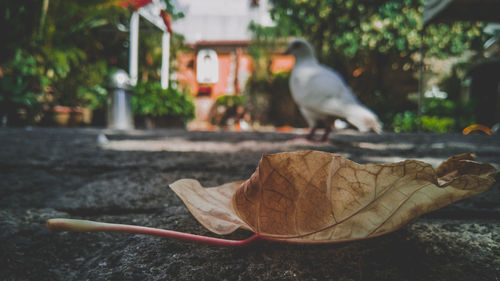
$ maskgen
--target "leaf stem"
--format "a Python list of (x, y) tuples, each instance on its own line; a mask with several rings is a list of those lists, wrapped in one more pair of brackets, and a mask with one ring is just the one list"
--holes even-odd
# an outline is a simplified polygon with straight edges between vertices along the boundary
[(261, 239), (260, 235), (255, 234), (244, 240), (231, 240), (191, 234), (169, 230), (131, 225), (107, 223), (86, 220), (70, 219), (56, 218), (47, 220), (46, 223), (47, 228), (51, 231), (89, 232), (118, 232), (150, 235), (164, 237), (193, 242), (217, 246), (236, 247), (241, 247), (246, 246), (255, 241)]

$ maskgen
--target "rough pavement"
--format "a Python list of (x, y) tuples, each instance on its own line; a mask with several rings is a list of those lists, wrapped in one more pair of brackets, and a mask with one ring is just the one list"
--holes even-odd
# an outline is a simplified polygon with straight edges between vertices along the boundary
[[(190, 132), (174, 130), (115, 132), (96, 129), (2, 129), (0, 135), (0, 280), (500, 280), (500, 186), (498, 182), (488, 191), (421, 217), (394, 233), (368, 240), (328, 245), (297, 245), (281, 243), (261, 242), (242, 249), (221, 248), (140, 235), (109, 233), (50, 233), (44, 225), (46, 219), (56, 217), (79, 218), (156, 227), (204, 235), (214, 236), (202, 227), (190, 214), (167, 185), (180, 178), (196, 178), (206, 187), (250, 177), (263, 153), (311, 149), (339, 153), (358, 163), (399, 161), (408, 158), (420, 159), (436, 165), (453, 154), (475, 151), (479, 160), (500, 167), (500, 136), (476, 136), (413, 134), (359, 134), (348, 130), (333, 134), (329, 144), (321, 145), (292, 140), (298, 136), (290, 133), (252, 132), (245, 133), (225, 132)], [(96, 138), (103, 131), (111, 142), (98, 146)], [(242, 230), (226, 238), (243, 239), (251, 234)]]

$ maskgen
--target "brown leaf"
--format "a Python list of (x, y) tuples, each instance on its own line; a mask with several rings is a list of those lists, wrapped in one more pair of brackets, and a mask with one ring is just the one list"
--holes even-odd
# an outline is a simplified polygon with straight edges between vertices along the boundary
[(232, 197), (243, 181), (238, 182), (228, 183), (217, 187), (207, 188), (203, 188), (198, 181), (190, 179), (181, 179), (170, 185), (171, 189), (181, 198), (189, 210), (198, 220), (201, 224), (214, 233), (223, 235), (231, 233), (240, 227), (250, 229), (236, 214), (232, 205)]
[(240, 227), (249, 229), (268, 239), (302, 243), (327, 243), (375, 237), (396, 230), (416, 217), (449, 204), (453, 202), (487, 190), (494, 182), (494, 176), (498, 171), (490, 165), (475, 162), (473, 153), (454, 156), (444, 162), (435, 171), (430, 164), (415, 160), (411, 160), (390, 164), (370, 164), (360, 165), (339, 155), (316, 151), (298, 151), (300, 152), (282, 153), (263, 156), (255, 173), (245, 182), (229, 183), (215, 188), (203, 188), (197, 181), (184, 179), (174, 183), (170, 186), (179, 195), (196, 218), (208, 229), (219, 234), (227, 234)]

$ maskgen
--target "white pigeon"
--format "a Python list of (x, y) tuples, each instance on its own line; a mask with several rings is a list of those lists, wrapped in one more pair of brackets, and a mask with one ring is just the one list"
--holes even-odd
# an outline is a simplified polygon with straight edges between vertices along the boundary
[(376, 115), (359, 101), (355, 96), (350, 88), (345, 82), (339, 73), (330, 68), (319, 63), (315, 57), (314, 52), (310, 44), (305, 39), (294, 39), (289, 45), (286, 54), (292, 54), (295, 58), (295, 63), (291, 73), (289, 84), (292, 95), (300, 110), (307, 122), (311, 130), (307, 138), (312, 140), (319, 121), (324, 121), (326, 128), (325, 133), (322, 138), (323, 142), (327, 140), (333, 123), (335, 119), (340, 118), (345, 120), (356, 127), (359, 131), (364, 132), (372, 130), (380, 134), (382, 131), (382, 127)]

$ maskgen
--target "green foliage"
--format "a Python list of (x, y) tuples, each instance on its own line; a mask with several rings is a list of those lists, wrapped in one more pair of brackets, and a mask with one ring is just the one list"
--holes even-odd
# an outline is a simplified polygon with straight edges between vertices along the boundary
[(458, 56), (468, 50), (479, 50), (486, 38), (482, 31), (483, 24), (471, 22), (457, 22), (449, 24), (429, 25), (421, 37), (422, 23), (421, 16), (424, 0), (371, 0), (367, 1), (357, 0), (315, 0), (311, 1), (293, 0), (273, 1), (271, 16), (276, 23), (276, 27), (251, 26), (255, 38), (250, 50), (252, 55), (262, 60), (257, 74), (269, 76), (270, 56), (263, 55), (267, 50), (283, 45), (282, 38), (293, 37), (303, 37), (310, 41), (320, 62), (336, 69), (353, 89), (361, 101), (376, 112), (384, 124), (391, 124), (395, 118), (405, 124), (404, 120), (412, 120), (410, 116), (401, 113), (396, 117), (398, 112), (410, 111), (415, 107), (407, 98), (408, 94), (419, 91), (415, 73), (418, 68), (418, 55), (422, 46), (426, 57), (446, 58), (452, 56)]
[(116, 29), (116, 25), (128, 16), (128, 10), (112, 5), (112, 1), (73, 1), (51, 0), (47, 14), (47, 19), (38, 40), (32, 40), (40, 43), (39, 51), (45, 60), (46, 75), (50, 78), (55, 104), (70, 106), (82, 106), (96, 109), (105, 106), (105, 85), (110, 69), (110, 62), (119, 54), (125, 58), (127, 49), (122, 44), (126, 38), (126, 34)]
[[(422, 131), (426, 132), (441, 133), (447, 133), (454, 132), (455, 130), (456, 123), (454, 119), (449, 117), (429, 116), (424, 115), (421, 119), (421, 127)], [(402, 132), (414, 132), (418, 130), (419, 124), (418, 117), (416, 113), (411, 111), (406, 111), (403, 113), (398, 113), (395, 117), (392, 125), (395, 132), (399, 133)]]
[(459, 131), (468, 126), (475, 123), (475, 113), (474, 115), (475, 102), (471, 101), (464, 103), (458, 101), (447, 99), (442, 100), (434, 98), (424, 98), (424, 104), (422, 108), (423, 115), (432, 116), (437, 116), (443, 118), (448, 117), (454, 119), (454, 126), (448, 127), (450, 132), (455, 130)]
[(254, 120), (264, 124), (270, 123), (276, 126), (288, 125), (302, 127), (306, 125), (291, 95), (288, 83), (290, 75), (290, 72), (277, 72), (267, 76), (255, 75), (251, 76), (247, 83), (245, 90), (251, 105), (250, 110)]
[(0, 80), (0, 102), (3, 106), (1, 107), (21, 107), (31, 109), (35, 108), (39, 103), (39, 96), (43, 95), (44, 89), (48, 85), (48, 80), (44, 77), (40, 75), (40, 70), (37, 66), (36, 58), (20, 49), (16, 51), (13, 59), (4, 65), (3, 72), (3, 76)]
[(431, 132), (442, 133), (453, 132), (455, 128), (455, 121), (454, 119), (449, 117), (427, 116), (422, 116), (421, 120), (422, 124), (422, 130), (425, 131)]
[[(47, 0), (43, 1), (26, 0), (21, 2), (11, 1), (3, 1), (0, 5), (3, 9), (0, 18), (1, 25), (11, 28), (6, 36), (6, 44), (0, 44), (0, 53), (8, 59), (14, 53), (16, 57), (18, 52), (22, 52), (22, 56), (28, 59), (19, 62), (25, 64), (25, 67), (36, 69), (32, 80), (38, 80), (43, 82), (43, 87), (33, 87), (38, 89), (38, 93), (24, 90), (26, 96), (40, 95), (41, 89), (47, 89), (50, 96), (46, 101), (52, 105), (57, 104), (71, 106), (90, 106), (94, 108), (104, 105), (101, 97), (107, 72), (107, 62), (105, 58), (108, 52), (121, 52), (114, 47), (116, 38), (125, 34), (118, 31), (115, 27), (120, 17), (129, 13), (126, 9), (112, 5), (113, 0), (103, 1), (93, 0), (81, 1)], [(5, 63), (0, 60), (0, 69), (9, 69), (9, 60)], [(48, 3), (47, 9), (42, 9), (42, 3)], [(121, 51), (126, 52), (125, 48), (121, 47)], [(96, 100), (100, 99), (98, 106)]]
[[(276, 32), (277, 35), (284, 34), (288, 36), (304, 36), (312, 42), (320, 58), (330, 58), (334, 55), (341, 55), (358, 60), (368, 59), (367, 55), (373, 52), (406, 56), (412, 52), (418, 51), (422, 43), (419, 32), (422, 28), (421, 15), (423, 8), (423, 0), (386, 1), (382, 0), (361, 1), (357, 0), (320, 0), (312, 1), (284, 0), (275, 2), (271, 11), (273, 19), (277, 22), (277, 27), (281, 30)], [(427, 28), (423, 38), (429, 55), (447, 56), (460, 53), (471, 48), (478, 39), (482, 39), (481, 24), (460, 22), (449, 25), (432, 25)]]
[[(73, 1), (55, 0), (23, 0), (21, 1), (0, 1), (0, 37), (3, 41), (0, 45), (0, 72), (4, 72), (4, 77), (0, 79), (3, 88), (8, 89), (8, 93), (3, 90), (0, 99), (3, 104), (7, 101), (15, 104), (10, 107), (17, 107), (40, 103), (42, 93), (51, 97), (44, 100), (49, 105), (83, 106), (98, 110), (105, 105), (107, 76), (115, 68), (127, 69), (128, 65), (128, 54), (129, 38), (127, 30), (132, 11), (119, 6), (116, 0), (77, 0)], [(140, 68), (141, 77), (147, 79), (150, 73), (153, 79), (157, 78), (158, 69), (161, 62), (161, 31), (155, 27), (141, 29)], [(171, 51), (174, 52), (182, 47), (182, 38), (174, 34)], [(175, 18), (183, 17), (182, 13), (175, 12), (171, 0), (167, 0), (167, 11)], [(151, 27), (146, 21), (142, 21), (142, 26)], [(47, 9), (42, 8), (47, 3)]]
[(35, 33), (38, 22), (38, 15), (41, 8), (41, 1), (37, 0), (26, 0), (21, 3), (18, 3), (22, 1), (0, 1), (0, 27), (0, 37), (2, 41), (0, 45), (0, 65), (12, 60), (17, 50), (22, 47), (30, 45), (31, 35)]
[(102, 109), (105, 107), (108, 93), (107, 89), (98, 84), (91, 87), (78, 87), (77, 90), (78, 95), (78, 99), (82, 100), (86, 107), (92, 110), (98, 109)]
[(79, 71), (73, 71), (68, 73), (67, 77), (63, 79), (55, 80), (53, 85), (56, 90), (54, 94), (58, 104), (69, 106), (80, 106), (87, 107), (91, 109), (99, 109), (104, 107), (106, 103), (106, 93), (107, 95), (106, 85), (108, 81), (109, 73), (112, 72), (113, 68), (110, 69), (105, 60), (101, 60), (94, 63), (85, 63), (81, 65)]
[(405, 132), (413, 132), (418, 130), (418, 117), (416, 113), (411, 111), (404, 111), (406, 112), (396, 114), (392, 123), (392, 127), (393, 129), (396, 133)]
[(252, 78), (257, 78), (258, 80), (262, 80), (272, 75), (270, 69), (273, 56), (282, 49), (284, 52), (287, 42), (279, 38), (285, 38), (288, 34), (281, 32), (284, 31), (280, 28), (268, 27), (264, 27), (251, 22), (248, 29), (253, 33), (252, 41), (248, 48), (248, 52), (255, 62), (253, 70)]
[(137, 115), (150, 116), (163, 116), (178, 117), (186, 121), (188, 121), (194, 118), (194, 104), (191, 97), (174, 88), (162, 89), (160, 82), (150, 82), (148, 83), (138, 83), (134, 88), (131, 100), (133, 110)]
[(217, 106), (218, 105), (229, 107), (234, 107), (241, 106), (245, 104), (246, 100), (245, 96), (239, 95), (222, 95), (218, 97), (217, 98), (215, 102)]
[[(422, 106), (421, 128), (423, 132), (448, 133), (462, 130), (465, 127), (474, 123), (473, 104), (469, 103), (465, 104), (446, 99), (430, 98), (425, 98), (423, 108)], [(419, 125), (418, 114), (414, 111), (405, 111), (402, 113), (397, 113), (393, 119), (392, 126), (395, 132), (413, 132), (418, 130)]]
[(47, 76), (53, 81), (61, 80), (67, 77), (71, 71), (73, 69), (79, 66), (86, 58), (85, 53), (80, 49), (76, 47), (68, 47), (70, 48), (58, 49), (44, 49), (40, 55), (42, 56), (45, 64)]

